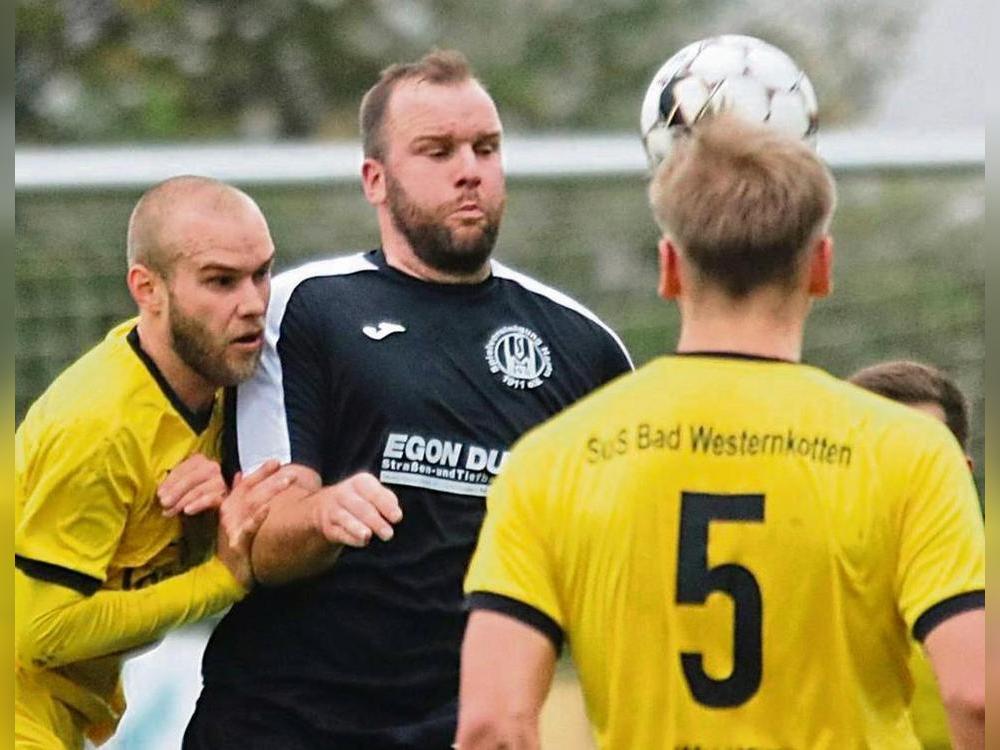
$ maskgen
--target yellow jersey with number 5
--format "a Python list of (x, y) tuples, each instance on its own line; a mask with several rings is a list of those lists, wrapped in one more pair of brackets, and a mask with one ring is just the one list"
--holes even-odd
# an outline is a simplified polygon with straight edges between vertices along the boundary
[(471, 607), (505, 612), (538, 628), (558, 643), (565, 637), (578, 669), (599, 745), (606, 749), (677, 750), (919, 748), (908, 711), (912, 688), (909, 634), (920, 640), (940, 622), (959, 612), (984, 606), (984, 533), (976, 492), (960, 449), (946, 428), (934, 419), (801, 364), (733, 355), (666, 356), (600, 390), (526, 436), (515, 448), (489, 493), (487, 516), (465, 584)]

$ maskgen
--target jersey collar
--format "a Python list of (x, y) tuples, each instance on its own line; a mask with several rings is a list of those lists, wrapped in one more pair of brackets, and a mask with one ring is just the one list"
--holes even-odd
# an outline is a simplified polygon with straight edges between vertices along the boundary
[(767, 362), (774, 362), (790, 364), (802, 364), (798, 361), (784, 358), (750, 354), (742, 352), (720, 351), (686, 351), (684, 352), (675, 352), (674, 356), (708, 357)]
[(128, 343), (150, 374), (172, 406), (194, 432), (199, 435), (206, 430), (210, 422), (214, 407), (214, 398), (212, 405), (201, 411), (194, 411), (185, 405), (176, 392), (170, 385), (161, 371), (152, 359), (142, 348), (137, 327), (133, 327), (126, 337)]
[(495, 284), (495, 276), (491, 273), (482, 281), (467, 283), (450, 283), (430, 281), (414, 277), (389, 265), (382, 248), (378, 248), (365, 254), (365, 258), (388, 276), (404, 284), (444, 296), (463, 298), (479, 295), (492, 289)]

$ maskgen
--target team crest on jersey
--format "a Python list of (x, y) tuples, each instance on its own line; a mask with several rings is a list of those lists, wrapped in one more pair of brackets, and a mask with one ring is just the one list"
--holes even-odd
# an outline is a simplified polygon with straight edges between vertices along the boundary
[(552, 367), (550, 351), (538, 334), (522, 326), (510, 325), (499, 329), (492, 334), (485, 348), (486, 360), (492, 373), (500, 374), (503, 384), (516, 389), (531, 389), (540, 385), (552, 374)]

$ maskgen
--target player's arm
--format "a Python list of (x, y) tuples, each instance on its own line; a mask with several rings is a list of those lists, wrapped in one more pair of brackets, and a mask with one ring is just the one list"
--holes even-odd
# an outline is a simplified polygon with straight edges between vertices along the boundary
[(296, 486), (274, 499), (269, 517), (254, 542), (253, 557), (256, 579), (265, 584), (280, 584), (323, 571), (335, 562), (344, 545), (365, 546), (374, 535), (385, 541), (393, 536), (391, 524), (400, 521), (401, 515), (396, 497), (369, 474), (359, 474), (323, 488), (319, 468), (325, 464), (331, 433), (351, 427), (336, 423), (334, 396), (337, 365), (324, 345), (329, 337), (322, 323), (327, 317), (327, 301), (306, 283), (298, 287), (293, 276), (280, 276), (274, 283), (267, 323), (269, 333), (262, 361), (252, 378), (237, 389), (225, 427), (224, 451), (228, 463), (251, 467), (265, 458), (278, 457), (296, 477)]
[(555, 557), (551, 544), (558, 526), (552, 505), (545, 467), (551, 466), (551, 454), (537, 443), (527, 446), (524, 440), (515, 448), (488, 492), (486, 517), (464, 584), (471, 612), (462, 649), (459, 709), (458, 745), (461, 750), (472, 748), (538, 748), (539, 739), (538, 717), (552, 681), (555, 663), (563, 641), (563, 618), (557, 584)]
[(319, 475), (308, 467), (292, 464), (281, 470), (295, 472), (296, 484), (273, 500), (269, 514), (254, 542), (252, 552), (255, 578), (264, 585), (277, 585), (319, 573), (334, 564), (344, 546), (363, 547), (376, 537), (386, 543), (394, 536), (392, 525), (403, 519), (397, 497), (368, 473), (356, 474), (334, 485), (322, 487)]
[[(317, 471), (299, 464), (287, 464), (278, 473), (288, 479), (288, 486), (270, 501), (269, 517), (253, 543), (254, 576), (259, 582), (275, 585), (313, 575), (334, 564), (344, 545), (360, 547), (366, 545), (374, 535), (386, 542), (393, 537), (392, 524), (402, 519), (396, 497), (370, 475), (358, 474), (334, 486), (323, 488)], [(199, 513), (220, 506), (227, 494), (220, 465), (200, 455), (194, 455), (174, 468), (157, 490), (166, 515)]]
[(899, 514), (898, 592), (900, 611), (916, 640), (922, 643), (934, 670), (957, 748), (982, 748), (985, 744), (984, 700), (985, 686), (985, 543), (983, 522), (976, 491), (962, 454), (943, 425), (935, 425), (941, 437), (936, 446), (930, 439), (916, 463), (905, 467), (909, 484)]
[(539, 716), (552, 682), (557, 655), (553, 642), (539, 630), (512, 617), (494, 611), (476, 610), (470, 616), (463, 644), (460, 689), (460, 708), (456, 747), (460, 750), (533, 750), (539, 747)]
[(67, 567), (25, 556), (18, 556), (16, 637), (18, 658), (23, 667), (48, 668), (127, 650), (161, 638), (169, 630), (212, 615), (240, 599), (252, 584), (250, 545), (268, 511), (267, 500), (289, 483), (287, 477), (276, 475), (277, 462), (273, 462), (236, 485), (220, 509), (216, 554), (209, 561), (164, 581), (140, 589), (116, 591), (99, 589), (103, 580)]
[(985, 747), (985, 664), (986, 658), (985, 635), (985, 609), (973, 609), (951, 617), (936, 625), (924, 638), (923, 645), (936, 676), (943, 703), (947, 712), (955, 750), (980, 749)]
[(89, 595), (63, 584), (45, 581), (20, 571), (16, 573), (18, 599), (23, 602), (16, 635), (18, 657), (23, 667), (44, 669), (127, 650), (158, 640), (169, 630), (198, 620), (218, 612), (238, 600), (246, 590), (217, 557), (173, 578), (138, 590), (116, 591), (101, 590)]

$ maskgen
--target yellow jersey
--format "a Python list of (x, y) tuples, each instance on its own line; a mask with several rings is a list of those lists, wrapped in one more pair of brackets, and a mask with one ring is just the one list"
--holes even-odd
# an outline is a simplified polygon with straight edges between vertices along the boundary
[(913, 644), (909, 666), (914, 682), (914, 690), (911, 705), (911, 714), (917, 736), (924, 750), (950, 750), (951, 742), (947, 713), (942, 702), (937, 681), (930, 663), (920, 644)]
[[(214, 458), (218, 454), (222, 411), (219, 397), (211, 410), (198, 415), (187, 409), (140, 346), (134, 319), (114, 328), (104, 340), (64, 371), (32, 406), (15, 435), (15, 632), (38, 625), (28, 622), (46, 591), (57, 593), (65, 589), (39, 587), (38, 581), (72, 589), (94, 601), (97, 592), (139, 589), (174, 576), (205, 560), (214, 542), (214, 524), (195, 521), (184, 527), (180, 519), (163, 517), (155, 489), (171, 468), (197, 451)], [(67, 732), (89, 731), (99, 740), (112, 732), (124, 708), (119, 678), (122, 653), (53, 666), (46, 654), (26, 659), (20, 651), (16, 654), (17, 723), (50, 728), (68, 747), (83, 741), (66, 737)], [(201, 579), (202, 585), (233, 602), (241, 589), (214, 558)], [(73, 637), (86, 640), (123, 626), (124, 615), (109, 623), (94, 622)], [(74, 718), (55, 728), (45, 713)], [(53, 708), (53, 699), (73, 711)]]
[(578, 670), (600, 748), (657, 750), (919, 748), (908, 711), (913, 684), (907, 667), (912, 633), (918, 640), (954, 613), (984, 606), (984, 532), (977, 496), (961, 451), (946, 427), (932, 418), (805, 365), (736, 355), (678, 355), (659, 359), (590, 396), (522, 438), (488, 494), (487, 515), (465, 584), (471, 607), (504, 611), (538, 628), (558, 642), (565, 636)]

